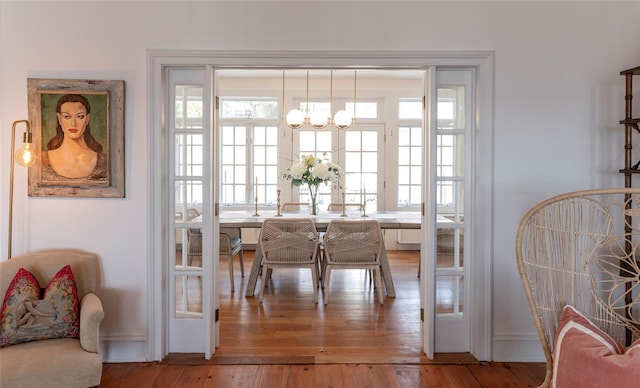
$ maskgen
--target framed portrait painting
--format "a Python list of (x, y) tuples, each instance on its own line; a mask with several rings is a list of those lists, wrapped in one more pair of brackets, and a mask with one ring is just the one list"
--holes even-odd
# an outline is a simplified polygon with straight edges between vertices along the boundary
[(29, 117), (33, 133), (33, 146), (38, 152), (39, 156), (35, 164), (29, 168), (29, 179), (28, 196), (95, 197), (121, 198), (125, 196), (124, 181), (124, 80), (88, 80), (38, 79), (28, 78)]

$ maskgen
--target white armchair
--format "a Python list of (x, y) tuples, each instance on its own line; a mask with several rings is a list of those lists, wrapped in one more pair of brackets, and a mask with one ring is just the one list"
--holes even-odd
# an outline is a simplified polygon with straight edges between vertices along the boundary
[(76, 284), (79, 304), (80, 326), (79, 339), (69, 338), (61, 338), (40, 340), (11, 345), (0, 348), (0, 386), (4, 388), (21, 387), (81, 387), (98, 386), (101, 380), (102, 364), (99, 352), (99, 327), (104, 315), (102, 303), (95, 293), (99, 260), (95, 254), (78, 250), (65, 249), (44, 251), (19, 256), (0, 263), (0, 293), (3, 299), (15, 275), (21, 267), (30, 272), (43, 288), (63, 266), (70, 265)]

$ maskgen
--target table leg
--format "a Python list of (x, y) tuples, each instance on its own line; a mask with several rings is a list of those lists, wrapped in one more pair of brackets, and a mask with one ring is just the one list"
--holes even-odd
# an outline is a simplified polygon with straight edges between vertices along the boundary
[(245, 297), (254, 296), (257, 280), (259, 276), (260, 272), (262, 257), (261, 248), (259, 242), (257, 244), (248, 282), (247, 287), (245, 294)]
[(387, 297), (395, 298), (395, 289), (391, 273), (388, 257), (386, 253), (386, 249), (383, 241), (381, 241), (382, 246), (381, 249), (380, 263), (382, 272), (382, 278), (386, 292)]

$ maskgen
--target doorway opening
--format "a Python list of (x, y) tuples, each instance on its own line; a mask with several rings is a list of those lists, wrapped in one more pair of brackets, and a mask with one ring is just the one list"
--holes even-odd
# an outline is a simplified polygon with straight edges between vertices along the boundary
[[(212, 275), (210, 279), (206, 279), (208, 273), (213, 274), (217, 274), (218, 268), (217, 257), (218, 256), (212, 253), (216, 251), (217, 245), (212, 237), (212, 236), (217, 235), (218, 228), (217, 221), (215, 216), (220, 209), (217, 206), (214, 213), (214, 208), (213, 204), (220, 203), (217, 201), (203, 201), (202, 218), (197, 223), (184, 225), (178, 224), (170, 225), (175, 229), (184, 229), (185, 235), (187, 234), (189, 229), (193, 226), (202, 228), (203, 234), (203, 256), (202, 267), (206, 269), (200, 272), (196, 271), (192, 274), (183, 274), (187, 276), (201, 276), (201, 281), (203, 285), (201, 293), (203, 297), (203, 316), (208, 314), (204, 311), (208, 309), (211, 314), (211, 322), (214, 323), (210, 326), (217, 328), (211, 332), (210, 337), (212, 340), (212, 344), (219, 344), (219, 327), (218, 325), (220, 321), (215, 320), (215, 313), (219, 306), (217, 304), (215, 300), (219, 297), (217, 287), (213, 287), (210, 289), (206, 289), (207, 285), (215, 284), (218, 279), (214, 280)], [(205, 76), (201, 78), (203, 82), (199, 85), (214, 85), (214, 88), (217, 88), (219, 84), (217, 81), (213, 83), (213, 79), (218, 75), (213, 76), (215, 72), (212, 67), (205, 65), (199, 69)], [(213, 199), (220, 200), (217, 197), (218, 193), (213, 192), (218, 189), (207, 189), (208, 184), (205, 178), (202, 180), (203, 196), (206, 199)], [(210, 171), (205, 171), (205, 175), (216, 178), (216, 177), (220, 172), (219, 167), (215, 163), (211, 163), (213, 164), (209, 167)], [(397, 243), (404, 244), (411, 244), (411, 236), (396, 235), (392, 237)], [(386, 194), (384, 190), (387, 189), (384, 183), (377, 185), (383, 187), (383, 191), (379, 189), (380, 195), (376, 198), (382, 206), (381, 205), (382, 210), (386, 204), (386, 197), (381, 196)], [(210, 144), (217, 146), (217, 141), (213, 136), (209, 139), (206, 138), (206, 130), (203, 134), (204, 137), (203, 144)], [(425, 338), (431, 336), (426, 331), (424, 327), (424, 321), (421, 321), (421, 325), (420, 329), (421, 333), (421, 341), (424, 342)], [(203, 118), (206, 123), (207, 119), (211, 125), (210, 128), (213, 128), (214, 117), (207, 117), (206, 108), (203, 114)], [(216, 89), (215, 93), (212, 88), (210, 99), (211, 97), (210, 106), (214, 107), (213, 96), (221, 96)], [(205, 151), (204, 155), (204, 159), (214, 160), (215, 158), (212, 154), (208, 154)], [(194, 145), (189, 142), (193, 139), (187, 139), (188, 136), (183, 136), (182, 139), (186, 139), (184, 144), (188, 144), (190, 148)], [(206, 96), (203, 95), (202, 99), (204, 107), (208, 106)], [(164, 200), (169, 203), (168, 199), (174, 199), (176, 197), (170, 198), (173, 194), (169, 193)], [(160, 66), (163, 70), (163, 74), (167, 75), (169, 68)], [(433, 98), (434, 108), (437, 95), (435, 88), (433, 94), (434, 100)], [(169, 345), (161, 352), (167, 353), (171, 350)], [(166, 121), (171, 124), (174, 122), (175, 116)], [(179, 145), (183, 144), (178, 141), (174, 141), (172, 145)], [(209, 329), (204, 329), (209, 326), (205, 324), (202, 329), (206, 332)], [(176, 96), (168, 96), (168, 100), (171, 101)], [(436, 231), (435, 224), (435, 216), (433, 222), (434, 224), (432, 230)], [(161, 58), (157, 58), (157, 64), (163, 61)], [(169, 300), (176, 301), (175, 297), (164, 299)], [(209, 304), (206, 300), (210, 296), (212, 297)], [(207, 169), (206, 163), (204, 163), (203, 171)], [(175, 166), (169, 162), (168, 166), (172, 166), (171, 170)], [(197, 179), (189, 179), (193, 182), (197, 183)], [(171, 313), (168, 315), (175, 317), (178, 315)], [(168, 291), (170, 294), (173, 287), (169, 287)], [(174, 185), (170, 185), (171, 190), (174, 190)], [(173, 237), (173, 233), (169, 233), (169, 237)], [(420, 309), (424, 309), (424, 305), (420, 305)], [(211, 273), (207, 268), (214, 269)], [(203, 129), (207, 127), (207, 125), (202, 125)], [(467, 260), (460, 261), (464, 264)], [(189, 193), (189, 189), (183, 192)], [(454, 237), (451, 237), (455, 240), (455, 233), (453, 233)], [(464, 293), (464, 287), (460, 288)], [(431, 244), (434, 248), (435, 251), (435, 244)], [(467, 211), (466, 213), (468, 221), (468, 211)], [(432, 241), (435, 243), (435, 236)], [(208, 79), (212, 82), (210, 83), (206, 80)], [(180, 187), (180, 185), (175, 185), (175, 187)], [(185, 213), (189, 213), (187, 208)], [(206, 234), (210, 234), (207, 239)], [(207, 259), (212, 262), (207, 263)], [(188, 323), (185, 328), (190, 326)], [(194, 133), (190, 133), (189, 135), (194, 135)], [(159, 199), (163, 200), (161, 195)], [(161, 103), (156, 106), (160, 107)], [(456, 186), (455, 182), (452, 186)], [(434, 192), (436, 186), (434, 184)], [(174, 206), (177, 202), (173, 202)], [(465, 206), (465, 210), (469, 209)], [(171, 217), (175, 217), (174, 213)], [(424, 235), (420, 237), (424, 239)], [(456, 256), (455, 252), (452, 256)], [(215, 150), (215, 147), (210, 148)], [(453, 192), (457, 191), (454, 188)], [(435, 192), (433, 196), (435, 199)], [(154, 312), (158, 310), (155, 308)], [(214, 115), (211, 111), (210, 114)], [(172, 223), (168, 222), (167, 225)], [(207, 88), (203, 88), (204, 91)], [(378, 190), (377, 186), (375, 190)], [(175, 244), (175, 241), (171, 242)], [(165, 251), (171, 251), (169, 249)], [(211, 349), (215, 351), (215, 348)], [(213, 62), (215, 63), (215, 58)], [(212, 260), (214, 258), (217, 260)], [(192, 178), (192, 176), (188, 177)], [(432, 325), (431, 329), (433, 329)]]

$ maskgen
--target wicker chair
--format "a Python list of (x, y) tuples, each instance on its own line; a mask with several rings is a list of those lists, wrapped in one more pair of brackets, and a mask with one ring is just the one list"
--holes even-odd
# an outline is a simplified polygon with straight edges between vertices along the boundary
[[(235, 292), (234, 281), (234, 265), (233, 256), (239, 255), (241, 274), (244, 278), (244, 265), (242, 245), (241, 234), (240, 228), (220, 228), (219, 251), (220, 257), (226, 257), (228, 260), (230, 283), (230, 288), (231, 292)], [(191, 266), (194, 259), (202, 260), (202, 234), (200, 229), (192, 228), (187, 230), (187, 240), (188, 244), (187, 253), (187, 265)]]
[(319, 239), (313, 220), (306, 218), (270, 218), (264, 220), (260, 235), (260, 245), (263, 256), (261, 290), (259, 300), (262, 304), (264, 296), (267, 279), (271, 269), (278, 267), (290, 267), (309, 268), (312, 273), (312, 277), (314, 297), (314, 302), (318, 304), (318, 261)]
[(244, 262), (242, 245), (241, 234), (241, 228), (220, 228), (219, 239), (219, 251), (220, 257), (226, 257), (228, 261), (230, 281), (230, 288), (231, 292), (235, 292), (234, 283), (234, 256), (239, 254), (239, 259), (241, 272), (241, 276), (244, 277)]
[[(638, 263), (628, 254), (635, 249), (638, 238), (638, 224), (632, 225), (632, 216), (640, 216), (638, 205), (640, 198), (640, 189), (623, 188), (591, 190), (568, 193), (548, 199), (531, 208), (522, 219), (516, 237), (516, 257), (520, 275), (546, 359), (547, 367), (545, 379), (540, 387), (548, 387), (553, 377), (553, 351), (555, 334), (564, 305), (571, 305), (614, 339), (626, 345), (640, 336), (640, 324), (636, 310), (635, 318), (625, 316), (634, 314), (633, 307), (639, 303), (637, 296), (640, 278)], [(621, 294), (625, 284), (631, 285), (631, 290), (635, 289), (635, 301), (625, 301)]]
[(324, 304), (328, 303), (330, 280), (332, 269), (362, 269), (369, 270), (375, 279), (376, 288), (380, 305), (384, 303), (381, 281), (380, 254), (382, 245), (380, 228), (378, 220), (331, 220), (328, 225), (324, 237), (324, 255), (322, 277), (324, 288), (323, 298)]
[(328, 206), (327, 210), (330, 211), (338, 211), (342, 212), (343, 210), (348, 211), (364, 211), (364, 207), (362, 204), (356, 203), (344, 203), (346, 204), (338, 203), (330, 203)]
[(200, 229), (193, 228), (189, 228), (187, 231), (187, 265), (191, 266), (194, 259), (202, 261), (202, 234)]

